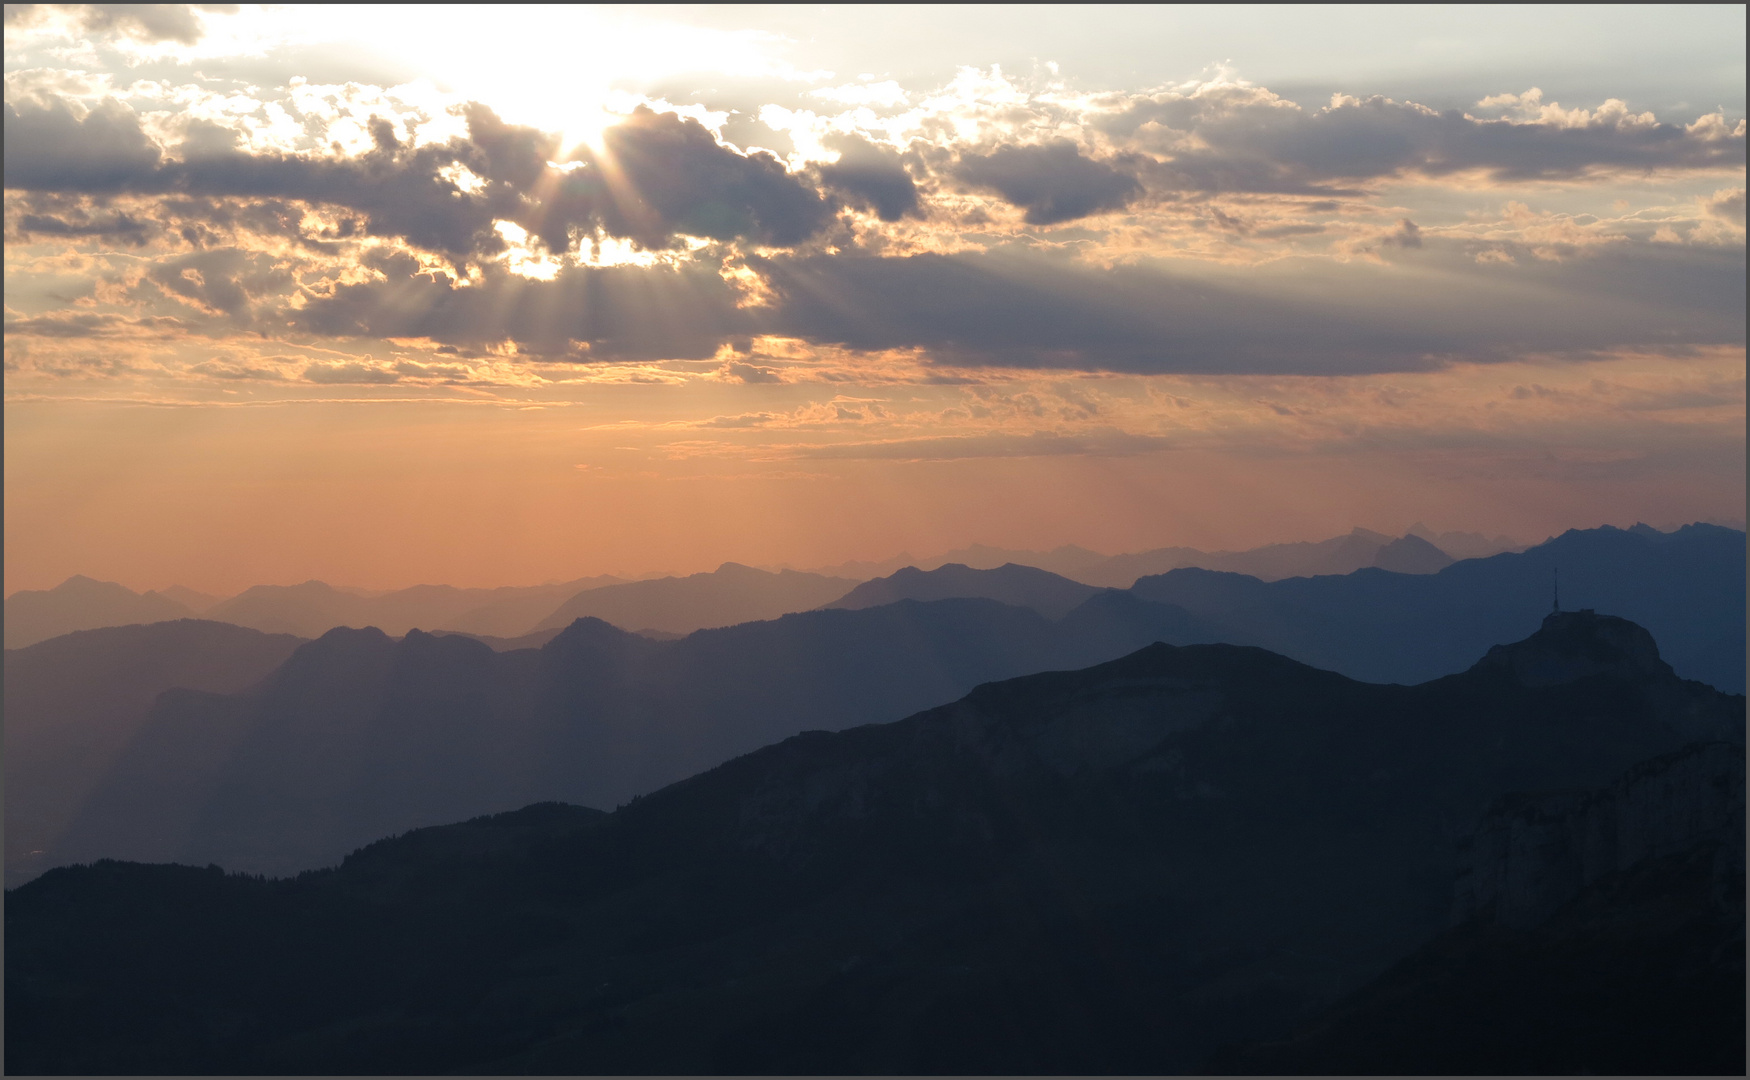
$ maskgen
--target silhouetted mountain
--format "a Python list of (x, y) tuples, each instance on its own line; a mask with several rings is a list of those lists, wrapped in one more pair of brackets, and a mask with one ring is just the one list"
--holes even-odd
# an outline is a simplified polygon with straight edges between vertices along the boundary
[(1177, 568), (1191, 567), (1245, 574), (1269, 581), (1292, 577), (1349, 573), (1375, 564), (1381, 550), (1393, 542), (1393, 538), (1358, 527), (1348, 534), (1323, 541), (1274, 544), (1239, 552), (1206, 552), (1191, 548), (1174, 547), (1112, 557), (1103, 564), (1077, 576), (1078, 580), (1110, 587), (1128, 587), (1141, 577), (1165, 573)]
[(436, 636), (457, 636), (469, 638), (485, 644), (495, 652), (505, 652), (520, 649), (540, 648), (562, 632), (562, 628), (551, 628), (511, 638), (455, 631), (435, 631)]
[(21, 590), (4, 600), (4, 644), (6, 649), (23, 648), (76, 630), (149, 623), (189, 617), (193, 612), (182, 604), (156, 592), (138, 594), (121, 585), (76, 575), (50, 590)]
[(888, 577), (861, 583), (845, 595), (822, 607), (829, 609), (859, 609), (878, 606), (902, 600), (934, 600), (954, 598), (985, 598), (1036, 611), (1048, 618), (1061, 618), (1100, 590), (1040, 569), (1009, 563), (993, 569), (973, 569), (964, 565), (951, 563), (928, 571), (907, 567)]
[(173, 687), (234, 694), (265, 676), (288, 658), (302, 640), (208, 621), (180, 621), (79, 631), (5, 654), (4, 675), (6, 843), (5, 880), (13, 885), (54, 864), (53, 851), (89, 796), (142, 725), (156, 696)]
[(1432, 575), (1405, 575), (1369, 568), (1344, 576), (1296, 578), (1266, 583), (1247, 576), (1187, 568), (1138, 581), (1131, 591), (1145, 599), (1174, 604), (1231, 628), (1235, 640), (1259, 645), (1309, 663), (1369, 681), (1414, 683), (1458, 670), (1494, 642), (1518, 638), (1529, 632), (1551, 605), (1552, 573), (1559, 568), (1563, 606), (1615, 611), (1651, 629), (1678, 673), (1735, 693), (1745, 687), (1745, 533), (1698, 523), (1670, 533), (1614, 529), (1573, 530), (1530, 550), (1455, 563)]
[(1491, 539), (1482, 533), (1455, 531), (1436, 533), (1419, 521), (1406, 531), (1406, 535), (1416, 537), (1427, 541), (1455, 559), (1485, 558), (1504, 552), (1522, 550), (1526, 545), (1501, 534)]
[(1113, 592), (1096, 597), (1060, 621), (987, 600), (908, 601), (869, 610), (812, 612), (654, 641), (595, 620), (580, 620), (540, 649), (498, 653), (468, 637), (411, 632), (399, 643), (375, 630), (335, 630), (304, 646), (250, 695), (228, 696), (181, 691), (165, 694), (51, 854), (56, 864), (107, 857), (220, 863), (235, 869), (283, 874), (330, 864), (368, 840), (407, 829), (549, 799), (608, 807), (803, 730), (888, 721), (955, 698), (985, 680), (1105, 660), (1154, 641), (1219, 641), (1224, 632), (1176, 609)]
[(727, 562), (713, 572), (619, 584), (587, 590), (571, 597), (538, 624), (537, 629), (566, 626), (577, 618), (596, 618), (633, 632), (646, 629), (683, 634), (702, 628), (728, 626), (815, 608), (846, 593), (856, 581), (786, 570), (775, 573)]
[[(1251, 647), (1154, 645), (1110, 664), (1001, 682), (898, 723), (799, 735), (633, 802), (605, 818), (549, 805), (379, 842), (334, 869), (279, 882), (186, 867), (112, 863), (56, 870), (6, 895), (6, 1069), (17, 1072), (925, 1073), (1169, 1073), (1193, 1070), (1220, 1046), (1278, 1036), (1383, 972), (1447, 923), (1459, 833), (1509, 791), (1600, 786), (1632, 763), (1705, 738), (1743, 744), (1744, 702), (1646, 664), (1635, 630), (1604, 616), (1550, 620), (1530, 641), (1466, 672), (1416, 687), (1365, 685)], [(548, 646), (557, 652), (599, 641), (593, 669), (569, 668), (580, 691), (652, 645), (582, 622)], [(766, 625), (801, 628), (905, 611), (904, 604), (862, 612), (819, 612)], [(339, 633), (300, 655), (339, 649)]]
[[(1109, 557), (1071, 544), (1046, 552), (1011, 549), (975, 544), (932, 558), (919, 559), (905, 553), (883, 562), (849, 562), (813, 572), (863, 579), (887, 576), (907, 566), (929, 571), (954, 562), (976, 569), (991, 569), (1009, 563), (1038, 568), (1096, 587), (1127, 588), (1139, 578), (1189, 566), (1242, 573), (1268, 580), (1322, 574), (1343, 574), (1374, 565), (1409, 573), (1432, 573), (1456, 558), (1484, 557), (1524, 546), (1503, 535), (1490, 539), (1478, 533), (1435, 533), (1419, 523), (1409, 531), (1410, 547), (1385, 557), (1393, 566), (1379, 561), (1382, 550), (1403, 542), (1363, 528), (1326, 541), (1269, 545), (1244, 551), (1209, 551), (1188, 547), (1167, 547)], [(1413, 541), (1426, 541), (1447, 557), (1442, 559)]]
[(195, 615), (199, 616), (218, 603), (222, 598), (179, 585), (175, 585), (156, 591), (163, 596), (182, 605)]
[(920, 569), (936, 569), (949, 564), (959, 564), (978, 569), (995, 569), (1008, 564), (1016, 564), (1041, 569), (1075, 580), (1105, 563), (1109, 557), (1076, 545), (1063, 545), (1045, 552), (1001, 548), (982, 544), (973, 544), (947, 553), (918, 565)]
[(467, 590), (445, 585), (423, 585), (382, 593), (339, 588), (315, 580), (292, 586), (260, 585), (211, 607), (207, 617), (273, 632), (287, 632), (314, 638), (337, 626), (375, 626), (396, 637), (412, 629), (442, 629), (487, 636), (516, 637), (527, 633), (558, 604), (581, 591), (625, 580), (613, 575), (539, 586)]
[(1378, 550), (1372, 563), (1375, 567), (1396, 573), (1419, 574), (1434, 573), (1455, 562), (1452, 557), (1425, 539), (1412, 535), (1407, 535), (1387, 544)]
[(812, 568), (810, 572), (862, 581), (887, 576), (907, 567), (923, 570), (933, 570), (952, 563), (979, 569), (994, 569), (1010, 563), (1041, 569), (1079, 581), (1082, 574), (1104, 563), (1110, 557), (1075, 545), (1064, 545), (1047, 552), (1005, 548), (975, 543), (929, 558), (920, 559), (906, 553), (879, 562), (852, 561), (829, 567)]
[(1704, 742), (1643, 763), (1602, 791), (1505, 798), (1485, 817), (1460, 878), (1456, 926), (1288, 1037), (1216, 1056), (1211, 1071), (1253, 1074), (1433, 1074), (1744, 1075), (1745, 1065), (1745, 761), (1743, 745)]

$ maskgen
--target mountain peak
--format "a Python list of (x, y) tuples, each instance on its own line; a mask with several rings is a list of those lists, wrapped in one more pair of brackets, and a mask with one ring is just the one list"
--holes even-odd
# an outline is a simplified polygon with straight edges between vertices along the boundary
[(1500, 670), (1527, 686), (1554, 686), (1600, 674), (1659, 679), (1675, 678), (1674, 671), (1661, 657), (1652, 635), (1638, 624), (1616, 616), (1601, 615), (1590, 609), (1575, 611), (1556, 611), (1546, 616), (1539, 630), (1524, 641), (1493, 647), (1472, 670)]

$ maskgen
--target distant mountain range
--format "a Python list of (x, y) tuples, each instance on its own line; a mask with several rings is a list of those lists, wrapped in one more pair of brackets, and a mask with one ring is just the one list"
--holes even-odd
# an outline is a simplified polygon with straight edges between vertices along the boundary
[(984, 598), (1032, 610), (1053, 620), (1068, 614), (1101, 590), (1034, 567), (1009, 563), (987, 571), (950, 563), (928, 572), (907, 566), (884, 578), (866, 582), (824, 607), (830, 609), (864, 609), (904, 600), (935, 600), (955, 598)]
[(4, 602), (4, 637), (6, 649), (21, 647), (80, 630), (102, 627), (152, 623), (193, 616), (193, 611), (183, 603), (152, 590), (140, 595), (120, 585), (76, 575), (50, 590), (22, 590), (11, 595)]
[(1745, 533), (1697, 523), (1666, 534), (1650, 528), (1573, 530), (1529, 550), (1455, 563), (1434, 574), (1408, 575), (1367, 568), (1348, 575), (1262, 581), (1243, 575), (1188, 568), (1138, 580), (1130, 592), (1142, 599), (1174, 604), (1228, 628), (1231, 641), (1258, 644), (1305, 662), (1368, 681), (1416, 683), (1458, 670), (1492, 643), (1528, 634), (1551, 606), (1558, 572), (1562, 606), (1616, 612), (1651, 629), (1679, 673), (1734, 693), (1745, 689)]
[[(1531, 950), (1486, 952), (1445, 939), (1461, 865), (1505, 883), (1487, 854), (1513, 792), (1600, 790), (1599, 808), (1665, 800), (1621, 821), (1681, 846), (1717, 770), (1706, 763), (1735, 751), (1740, 819), (1745, 700), (1675, 676), (1644, 629), (1612, 616), (1567, 612), (1460, 673), (1412, 687), (1364, 684), (1251, 647), (1153, 645), (1104, 665), (997, 682), (901, 722), (795, 735), (606, 813), (552, 803), (376, 842), (333, 869), (278, 882), (195, 867), (106, 863), (52, 871), (6, 896), (6, 1070), (19, 1073), (1084, 1074), (1196, 1072), (1342, 1011), (1325, 1043), (1299, 1041), (1242, 1061), (1340, 1063), (1349, 1033), (1383, 1032), (1392, 1069), (1419, 1074), (1479, 1058), (1442, 1056), (1439, 1007), (1471, 1018), (1584, 973), (1593, 1012), (1613, 1025), (1576, 1057), (1492, 1056), (1500, 1071), (1672, 1072), (1697, 1063), (1743, 1071), (1742, 860), (1709, 878), (1737, 912), (1738, 983), (1708, 982), (1707, 956), (1732, 957), (1727, 918), (1695, 923), (1679, 954), (1632, 884), (1689, 881), (1661, 862), (1647, 879), (1623, 837), (1578, 899), (1642, 921), (1563, 914)], [(337, 631), (303, 647), (256, 698), (190, 697), (189, 733), (256, 718), (238, 730), (293, 783), (326, 783), (299, 764), (313, 745), (360, 747), (363, 776), (390, 801), (409, 795), (367, 749), (401, 729), (442, 753), (493, 754), (492, 740), (467, 744), (443, 700), (417, 688), (451, 684), (507, 726), (494, 666), (519, 664), (532, 701), (565, 702), (564, 716), (603, 716), (624, 691), (619, 672), (749, 632), (790, 637), (779, 656), (870, 619), (921, 621), (935, 648), (884, 661), (890, 671), (969, 662), (971, 613), (1008, 610), (1017, 627), (1051, 623), (990, 601), (952, 600), (800, 615), (661, 645), (582, 621), (541, 650), (496, 654), (468, 640)], [(373, 726), (349, 704), (369, 685), (396, 701)], [(704, 695), (754, 651), (720, 650)], [(1660, 766), (1660, 758), (1709, 742), (1701, 768)], [(1645, 982), (1680, 996), (1637, 1015)], [(1566, 795), (1555, 818), (1591, 835)], [(584, 769), (592, 758), (580, 741), (558, 758)], [(1647, 1059), (1631, 1051), (1682, 1042), (1672, 1057)], [(228, 814), (254, 813), (241, 789), (225, 803)], [(1654, 1027), (1699, 1005), (1674, 1036)], [(1087, 604), (1140, 604), (1125, 594), (1101, 594)], [(1512, 1049), (1512, 1037), (1485, 1031), (1479, 1043)]]
[(1398, 539), (1358, 527), (1347, 535), (1316, 542), (1275, 544), (1240, 552), (1224, 551), (1211, 552), (1189, 547), (1170, 547), (1109, 557), (1071, 544), (1046, 552), (1001, 548), (977, 544), (930, 559), (916, 559), (907, 554), (882, 562), (851, 562), (814, 571), (861, 579), (885, 576), (907, 566), (930, 571), (951, 563), (978, 569), (993, 569), (1009, 563), (1040, 568), (1082, 583), (1103, 587), (1127, 588), (1138, 578), (1186, 566), (1248, 574), (1268, 581), (1286, 577), (1349, 573), (1370, 566), (1406, 573), (1432, 573), (1456, 559), (1478, 558), (1523, 548), (1522, 544), (1502, 535), (1492, 539), (1477, 533), (1451, 532), (1437, 534), (1419, 523)]
[(222, 600), (180, 586), (139, 595), (119, 585), (77, 576), (50, 590), (17, 592), (5, 602), (5, 648), (19, 648), (75, 630), (198, 616), (270, 632), (316, 637), (337, 626), (374, 626), (396, 637), (414, 628), (508, 639), (567, 624), (577, 617), (598, 617), (626, 630), (678, 634), (811, 609), (839, 598), (857, 583), (911, 566), (928, 571), (953, 563), (976, 569), (994, 569), (1010, 563), (1044, 569), (1087, 585), (1127, 588), (1139, 577), (1189, 565), (1254, 575), (1266, 580), (1299, 575), (1346, 573), (1369, 565), (1406, 573), (1431, 573), (1447, 565), (1458, 551), (1487, 555), (1516, 545), (1503, 536), (1490, 541), (1477, 534), (1433, 534), (1419, 525), (1398, 540), (1362, 529), (1324, 542), (1274, 545), (1239, 553), (1177, 548), (1110, 557), (1070, 545), (1051, 552), (1026, 552), (977, 545), (922, 562), (905, 555), (880, 563), (849, 563), (826, 572), (766, 571), (727, 562), (712, 573), (631, 580), (611, 575), (540, 586), (467, 589), (428, 584), (387, 592), (337, 587), (316, 580), (297, 585), (259, 585)]
[(216, 622), (183, 620), (75, 632), (24, 649), (6, 651), (4, 670), (5, 759), (5, 880), (9, 887), (54, 864), (52, 852), (122, 752), (136, 739), (158, 695), (177, 687), (219, 694), (238, 693), (275, 671), (303, 641), (297, 637), (269, 634)]
[(686, 634), (701, 629), (777, 618), (782, 615), (814, 608), (841, 596), (858, 583), (854, 580), (792, 571), (771, 572), (726, 562), (713, 572), (596, 587), (575, 594), (537, 624), (534, 630), (563, 628), (579, 618), (596, 618), (631, 631), (653, 630), (673, 634)]
[[(323, 865), (375, 836), (549, 798), (608, 807), (802, 730), (887, 721), (953, 698), (983, 681), (1107, 660), (1154, 641), (1249, 643), (1365, 681), (1415, 683), (1461, 670), (1493, 642), (1529, 632), (1548, 608), (1552, 568), (1561, 567), (1567, 605), (1623, 612), (1657, 632), (1677, 673), (1735, 693), (1744, 687), (1744, 534), (1714, 526), (1691, 526), (1668, 535), (1651, 529), (1572, 532), (1527, 552), (1456, 563), (1431, 576), (1368, 569), (1350, 575), (1271, 581), (1189, 568), (1142, 580), (1130, 591), (1096, 589), (1030, 567), (907, 569), (855, 587), (820, 610), (657, 641), (590, 619), (517, 639), (410, 633), (400, 643), (376, 630), (331, 632), (292, 653), (295, 639), (275, 639), (283, 670), (243, 663), (224, 685), (174, 676), (207, 661), (188, 655), (148, 679), (122, 678), (137, 651), (207, 650), (225, 635), (221, 625), (170, 623), (119, 634), (76, 635), (7, 654), (8, 761), (47, 760), (35, 732), (51, 730), (78, 781), (8, 784), (8, 815), (14, 823), (40, 821), (8, 844), (7, 873), (14, 883), (51, 865), (99, 857), (196, 860), (277, 873)], [(14, 678), (36, 680), (14, 706)], [(689, 578), (638, 584), (677, 589)], [(107, 693), (100, 711), (84, 702)]]
[(244, 694), (168, 689), (157, 697), (65, 831), (31, 867), (109, 857), (218, 863), (254, 872), (287, 873), (330, 864), (365, 841), (409, 828), (550, 799), (609, 807), (800, 731), (890, 721), (963, 694), (983, 681), (1114, 658), (1152, 641), (1215, 641), (1221, 631), (1175, 608), (1112, 592), (1090, 601), (1059, 621), (990, 600), (905, 601), (871, 609), (808, 612), (658, 642), (585, 618), (539, 648), (498, 653), (469, 638), (411, 632), (398, 642), (375, 630), (337, 629), (298, 647), (274, 674)]

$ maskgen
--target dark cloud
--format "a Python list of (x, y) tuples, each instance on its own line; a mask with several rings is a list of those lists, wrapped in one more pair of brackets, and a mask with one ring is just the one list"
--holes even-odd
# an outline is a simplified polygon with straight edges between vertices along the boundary
[(20, 240), (28, 240), (33, 237), (96, 238), (112, 243), (141, 247), (161, 231), (158, 225), (126, 212), (97, 212), (81, 206), (74, 206), (62, 212), (22, 212), (11, 222)]
[(835, 134), (824, 139), (825, 146), (841, 153), (838, 162), (820, 167), (820, 175), (825, 185), (847, 197), (850, 202), (868, 207), (883, 221), (893, 222), (908, 216), (921, 216), (917, 187), (897, 152), (877, 146), (855, 135)]
[[(768, 153), (744, 155), (722, 146), (697, 121), (642, 108), (605, 133), (602, 157), (582, 150), (564, 170), (549, 167), (559, 148), (556, 135), (505, 123), (484, 105), (467, 106), (468, 138), (414, 149), (401, 143), (389, 122), (374, 117), (369, 126), (375, 146), (363, 155), (342, 159), (275, 153), (247, 154), (213, 139), (184, 160), (168, 160), (144, 133), (131, 109), (108, 99), (80, 118), (63, 99), (5, 105), (5, 187), (50, 192), (296, 200), (345, 208), (361, 215), (365, 234), (394, 237), (460, 261), (496, 255), (506, 246), (492, 226), (497, 219), (517, 222), (554, 251), (571, 250), (598, 229), (650, 249), (672, 247), (680, 233), (722, 241), (745, 240), (764, 245), (791, 245), (805, 240), (831, 221), (837, 208)], [(485, 182), (479, 192), (465, 192), (442, 171), (460, 164)]]
[(782, 383), (782, 379), (774, 370), (740, 362), (732, 362), (725, 366), (727, 373), (742, 383), (751, 384), (769, 384)]
[(769, 154), (758, 152), (744, 156), (718, 144), (709, 131), (694, 120), (639, 107), (625, 121), (604, 131), (602, 160), (589, 159), (590, 168), (567, 175), (566, 181), (590, 199), (594, 215), (611, 235), (629, 238), (649, 247), (667, 246), (677, 232), (720, 240), (745, 239), (764, 244), (791, 245), (806, 239), (833, 219), (834, 207)]
[(1412, 220), (1402, 218), (1397, 227), (1383, 237), (1380, 242), (1385, 245), (1408, 249), (1421, 248), (1423, 243), (1420, 229)]
[(1642, 120), (1614, 107), (1584, 115), (1570, 114), (1562, 123), (1477, 119), (1457, 110), (1437, 111), (1384, 98), (1350, 99), (1331, 109), (1302, 111), (1259, 89), (1231, 88), (1196, 96), (1160, 95), (1095, 123), (1098, 128), (1162, 159), (1146, 169), (1145, 178), (1154, 190), (1300, 193), (1349, 191), (1339, 185), (1408, 173), (1435, 177), (1480, 170), (1503, 182), (1574, 177), (1599, 169), (1627, 170), (1741, 168), (1746, 160), (1744, 135)]
[(238, 326), (248, 325), (254, 316), (258, 300), (277, 298), (287, 292), (292, 283), (292, 275), (268, 255), (234, 249), (220, 249), (193, 253), (157, 261), (148, 272), (147, 277), (165, 291), (210, 314), (222, 314)]
[(1742, 226), (1746, 223), (1746, 189), (1741, 187), (1734, 189), (1725, 189), (1715, 192), (1713, 196), (1702, 198), (1704, 210), (1710, 216)]
[(1428, 274), (1363, 263), (1284, 266), (1231, 273), (1210, 270), (1193, 276), (1149, 266), (1090, 267), (1068, 261), (1004, 253), (896, 258), (784, 258), (758, 266), (782, 298), (765, 321), (769, 332), (863, 351), (923, 347), (935, 361), (948, 365), (1085, 369), (1135, 372), (1340, 374), (1428, 369), (1456, 360), (1492, 361), (1534, 353), (1580, 353), (1632, 346), (1674, 346), (1744, 342), (1745, 274), (1741, 252), (1643, 244), (1560, 264), (1528, 259), (1520, 267), (1481, 267), (1460, 246), (1448, 244), (1416, 255), (1438, 263), (1437, 289)]
[(12, 335), (57, 338), (97, 338), (135, 336), (142, 333), (159, 336), (171, 336), (190, 327), (184, 320), (171, 317), (159, 316), (132, 318), (113, 313), (74, 312), (49, 314), (37, 317), (8, 320), (3, 327), (7, 337)]
[(140, 127), (138, 115), (114, 99), (104, 99), (81, 118), (65, 98), (51, 97), (39, 102), (4, 103), (3, 110), (4, 183), (8, 189), (93, 193), (118, 192), (138, 187), (144, 179), (154, 176), (164, 155)]
[[(1427, 270), (1357, 262), (1187, 273), (1144, 264), (1102, 268), (1060, 258), (1010, 252), (882, 258), (817, 255), (750, 260), (777, 293), (769, 307), (736, 308), (738, 294), (707, 267), (568, 270), (550, 282), (530, 281), (493, 269), (481, 283), (461, 287), (440, 275), (415, 274), (339, 288), (292, 314), (303, 332), (366, 338), (424, 338), (464, 351), (512, 340), (522, 353), (571, 360), (710, 359), (722, 345), (767, 333), (862, 351), (921, 348), (941, 366), (1216, 374), (1349, 374), (1432, 369), (1457, 360), (1492, 361), (1539, 353), (1583, 354), (1625, 347), (1743, 343), (1745, 274), (1741, 253), (1680, 245), (1640, 244), (1560, 264), (1527, 257), (1517, 265), (1478, 265), (1463, 244), (1425, 239), (1415, 257)], [(747, 381), (775, 377), (765, 368), (736, 362), (724, 374)]]
[(339, 286), (330, 296), (314, 297), (292, 315), (300, 330), (328, 336), (380, 338), (426, 338), (441, 344), (466, 348), (511, 341), (525, 354), (573, 360), (707, 359), (725, 342), (744, 339), (755, 330), (746, 312), (735, 306), (739, 296), (712, 267), (689, 266), (678, 268), (568, 268), (550, 282), (528, 280), (497, 268), (488, 269), (479, 283), (460, 285), (443, 274), (392, 274), (387, 280)]
[(75, 25), (88, 36), (101, 37), (121, 36), (148, 43), (168, 41), (191, 46), (200, 40), (204, 30), (194, 10), (234, 14), (239, 5), (227, 4), (185, 5), (169, 4), (67, 4), (63, 5), (11, 4), (5, 6), (5, 22), (8, 27), (23, 27), (37, 24), (51, 11), (58, 10), (71, 14)]
[(977, 187), (994, 190), (1013, 204), (1024, 209), (1027, 223), (1041, 225), (1058, 223), (1122, 207), (1143, 190), (1135, 177), (1110, 165), (1084, 157), (1074, 143), (1061, 138), (1041, 146), (1003, 146), (986, 155), (964, 154), (957, 170), (961, 179)]

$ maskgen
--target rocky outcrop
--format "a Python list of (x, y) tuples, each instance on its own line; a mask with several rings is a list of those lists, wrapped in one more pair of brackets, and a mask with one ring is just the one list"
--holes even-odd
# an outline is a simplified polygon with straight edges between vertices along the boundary
[(1651, 633), (1629, 620), (1585, 610), (1556, 612), (1545, 617), (1539, 631), (1525, 640), (1492, 647), (1475, 669), (1505, 673), (1523, 686), (1536, 687), (1567, 684), (1592, 675), (1609, 673), (1665, 678), (1675, 677), (1671, 667), (1662, 659)]
[(1698, 744), (1639, 764), (1609, 786), (1595, 792), (1508, 796), (1495, 803), (1472, 838), (1463, 846), (1453, 911), (1454, 924), (1487, 917), (1516, 929), (1537, 926), (1595, 882), (1640, 863), (1706, 845), (1718, 845), (1715, 874), (1720, 890), (1744, 873), (1745, 755), (1743, 746), (1724, 742)]

